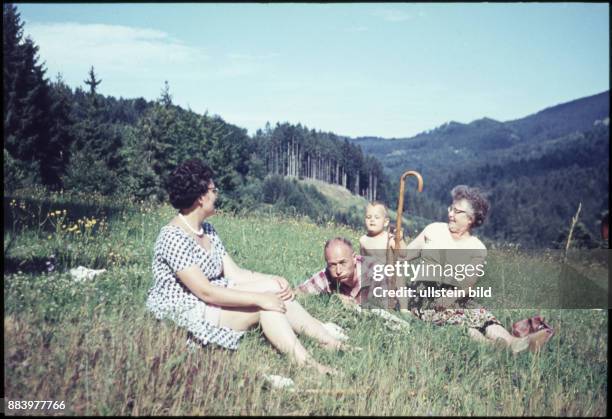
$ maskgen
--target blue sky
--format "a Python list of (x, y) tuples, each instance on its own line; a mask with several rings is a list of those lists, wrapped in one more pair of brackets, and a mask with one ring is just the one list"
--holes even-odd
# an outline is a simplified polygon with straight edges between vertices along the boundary
[(101, 79), (100, 93), (119, 97), (157, 99), (167, 79), (175, 103), (200, 113), (218, 114), (229, 122), (248, 129), (251, 134), (267, 122), (299, 122), (308, 127), (350, 136), (408, 137), (452, 120), (466, 123), (485, 116), (503, 121), (519, 118), (549, 106), (609, 90), (609, 6), (605, 4), (571, 3), (512, 4), (460, 3), (250, 4), (190, 4), (17, 4), (28, 35), (33, 36), (51, 79), (59, 72), (71, 87), (82, 86), (92, 64)]

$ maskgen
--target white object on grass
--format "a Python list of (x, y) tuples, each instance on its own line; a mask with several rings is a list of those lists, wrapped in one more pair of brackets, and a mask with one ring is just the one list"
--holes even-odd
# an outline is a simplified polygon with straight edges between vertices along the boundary
[(270, 384), (272, 388), (290, 388), (294, 386), (295, 384), (293, 380), (289, 378), (284, 377), (277, 375), (272, 375), (264, 374), (264, 379)]
[(77, 268), (74, 268), (69, 271), (71, 276), (74, 281), (80, 282), (86, 280), (91, 280), (96, 276), (106, 271), (106, 269), (98, 269), (100, 270), (86, 268), (82, 266), (78, 266)]
[[(345, 304), (345, 307), (348, 307), (360, 314), (365, 313), (370, 313), (377, 316), (381, 317), (386, 320), (385, 325), (392, 330), (397, 331), (403, 330), (408, 332), (410, 329), (410, 324), (406, 321), (388, 312), (387, 310), (374, 308), (372, 309), (362, 309), (360, 305), (356, 304)], [(340, 294), (333, 294), (336, 295)]]
[(394, 315), (383, 309), (371, 309), (370, 311), (374, 314), (379, 316), (387, 320), (386, 325), (393, 330), (402, 330), (400, 329), (409, 330), (411, 325), (406, 321)]
[(339, 326), (336, 324), (332, 322), (328, 322), (323, 324), (323, 326), (327, 331), (328, 333), (338, 340), (342, 341), (346, 341), (350, 338), (345, 334), (343, 329)]

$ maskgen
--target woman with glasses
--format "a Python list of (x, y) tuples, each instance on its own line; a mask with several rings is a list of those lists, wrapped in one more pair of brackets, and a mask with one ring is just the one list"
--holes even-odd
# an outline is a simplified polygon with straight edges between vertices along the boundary
[[(448, 208), (448, 222), (439, 222), (428, 225), (407, 247), (409, 253), (407, 259), (422, 258), (428, 266), (440, 265), (445, 266), (472, 266), (471, 275), (461, 274), (460, 281), (454, 280), (464, 291), (475, 285), (482, 273), (487, 253), (486, 247), (474, 233), (474, 229), (483, 225), (490, 207), (489, 202), (477, 188), (471, 188), (461, 184), (451, 190), (452, 203)], [(449, 308), (462, 300), (451, 295), (445, 298), (416, 298), (411, 300), (412, 313), (419, 318), (439, 325), (450, 324), (460, 324), (468, 327), (468, 333), (474, 339), (485, 342), (500, 342), (516, 353), (529, 349), (536, 352), (552, 335), (552, 330), (548, 329), (520, 338), (512, 336), (501, 324), (492, 313), (483, 308)], [(427, 278), (415, 278), (417, 292), (426, 289)], [(463, 304), (469, 299), (463, 299)]]
[(316, 362), (296, 337), (296, 333), (303, 333), (315, 339), (328, 349), (333, 350), (345, 349), (350, 347), (330, 335), (320, 322), (313, 318), (295, 299), (286, 279), (241, 268), (230, 257), (213, 226), (205, 220), (214, 214), (218, 190), (215, 186), (212, 172), (201, 160), (193, 159), (183, 163), (172, 172), (167, 183), (170, 204), (179, 211), (161, 230), (154, 246), (153, 271), (154, 281), (147, 298), (147, 307), (159, 319), (167, 318), (189, 331), (189, 345), (205, 345), (211, 342), (229, 349), (237, 349), (240, 339), (246, 330), (260, 323), (265, 335), (273, 346), (299, 364), (309, 366), (324, 374), (336, 372), (331, 368)]

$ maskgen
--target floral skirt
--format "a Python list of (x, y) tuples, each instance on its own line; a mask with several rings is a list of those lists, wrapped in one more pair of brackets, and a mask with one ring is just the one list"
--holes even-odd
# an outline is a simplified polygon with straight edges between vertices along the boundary
[(430, 309), (414, 309), (410, 312), (420, 319), (438, 325), (462, 325), (468, 327), (479, 329), (484, 335), (484, 330), (489, 326), (494, 324), (502, 325), (491, 312), (483, 308), (477, 308), (473, 309), (444, 309), (440, 310)]

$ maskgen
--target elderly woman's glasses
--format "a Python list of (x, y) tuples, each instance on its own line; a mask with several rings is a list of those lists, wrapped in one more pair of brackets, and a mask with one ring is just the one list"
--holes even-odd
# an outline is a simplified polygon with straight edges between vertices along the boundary
[(453, 212), (455, 215), (464, 214), (470, 215), (469, 211), (461, 210), (452, 205), (448, 207), (448, 211), (449, 213)]
[(213, 192), (213, 193), (217, 194), (219, 193), (219, 189), (216, 187), (214, 187), (210, 188), (209, 186), (208, 190)]

